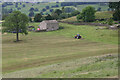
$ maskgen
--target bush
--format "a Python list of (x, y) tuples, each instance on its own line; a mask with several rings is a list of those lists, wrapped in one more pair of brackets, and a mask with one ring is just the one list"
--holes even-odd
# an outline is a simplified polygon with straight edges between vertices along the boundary
[(120, 10), (116, 10), (114, 14), (113, 15), (113, 19), (117, 21), (119, 21), (120, 19)]
[(86, 22), (93, 22), (95, 19), (95, 12), (96, 12), (94, 7), (89, 6), (87, 7), (82, 10), (82, 15), (81, 13), (83, 21)]
[(34, 11), (34, 8), (33, 7), (28, 10), (30, 11)]
[(80, 14), (80, 12), (76, 10), (71, 13), (72, 16), (76, 16), (76, 15)]
[(60, 15), (60, 19), (63, 19), (68, 18), (68, 14), (64, 13), (63, 13), (61, 14)]
[(77, 20), (80, 21), (78, 20), (82, 19), (82, 15), (80, 14), (78, 15), (77, 16)]
[(31, 12), (30, 10), (29, 17), (33, 17), (34, 16), (34, 12), (32, 10)]
[(113, 25), (113, 19), (109, 19), (108, 21), (108, 25)]
[(49, 14), (44, 18), (47, 20), (53, 20), (53, 17)]
[(34, 21), (37, 22), (41, 22), (42, 20), (42, 16), (39, 12), (39, 14), (36, 14), (34, 18)]

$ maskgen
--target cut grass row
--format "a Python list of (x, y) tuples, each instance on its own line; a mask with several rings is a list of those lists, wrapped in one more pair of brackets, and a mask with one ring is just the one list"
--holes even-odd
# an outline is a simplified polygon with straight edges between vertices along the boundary
[[(60, 63), (54, 64), (49, 65), (35, 68), (23, 70), (10, 73), (8, 73), (4, 75), (3, 76), (3, 77), (10, 78), (24, 78), (22, 77), (31, 78), (105, 78), (112, 77), (116, 76), (117, 79), (118, 75), (117, 77), (118, 73), (118, 69), (117, 71), (118, 68), (117, 55), (115, 54), (110, 56), (106, 55), (99, 56), (84, 58), (71, 60)], [(101, 59), (103, 60), (100, 60)]]

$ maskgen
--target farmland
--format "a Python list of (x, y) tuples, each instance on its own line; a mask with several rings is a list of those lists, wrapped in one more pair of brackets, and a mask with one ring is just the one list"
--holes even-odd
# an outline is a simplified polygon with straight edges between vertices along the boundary
[[(60, 25), (61, 29), (56, 31), (44, 32), (31, 32), (26, 36), (25, 36), (21, 34), (20, 37), (21, 41), (17, 43), (13, 42), (15, 39), (15, 34), (7, 33), (9, 34), (3, 34), (3, 42), (2, 40), (3, 48), (2, 46), (3, 54), (3, 77), (32, 77), (36, 78), (53, 77), (68, 77), (81, 78), (96, 77), (100, 78), (101, 77), (117, 77), (117, 66), (118, 40), (118, 30), (111, 30), (107, 29), (101, 30), (96, 30), (96, 26), (78, 25), (79, 26), (62, 23), (60, 23)], [(84, 39), (78, 40), (74, 39), (74, 35), (78, 33), (80, 33), (83, 38)], [(38, 23), (30, 23), (30, 25), (32, 25), (36, 27), (40, 24)], [(104, 57), (105, 56), (109, 54), (113, 56), (108, 59), (110, 57)], [(102, 62), (101, 59), (103, 57), (107, 60), (102, 59)]]

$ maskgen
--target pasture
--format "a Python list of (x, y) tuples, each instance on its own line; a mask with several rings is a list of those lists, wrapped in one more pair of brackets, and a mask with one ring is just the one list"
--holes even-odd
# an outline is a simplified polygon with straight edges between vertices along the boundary
[[(3, 34), (2, 48), (3, 52), (2, 56), (3, 60), (3, 77), (41, 77), (39, 78), (46, 77), (60, 77), (62, 76), (60, 75), (65, 75), (61, 77), (75, 77), (78, 78), (99, 77), (112, 77), (117, 76), (117, 64), (116, 59), (117, 61), (117, 56), (116, 57), (112, 57), (112, 59), (103, 61), (98, 61), (97, 63), (93, 63), (97, 60), (94, 56), (100, 56), (109, 54), (116, 55), (118, 52), (118, 30), (110, 30), (106, 29), (102, 30), (96, 30), (96, 26), (89, 26), (83, 25), (85, 26), (79, 26), (62, 23), (60, 23), (60, 25), (61, 29), (56, 31), (44, 32), (31, 32), (26, 36), (25, 36), (21, 34), (20, 37), (21, 41), (17, 43), (13, 42), (16, 38), (15, 34), (7, 33), (9, 34)], [(80, 35), (85, 39), (80, 40), (74, 39), (74, 35), (78, 33), (82, 34)], [(30, 23), (30, 25), (37, 27), (39, 23)], [(76, 65), (77, 66), (72, 66), (72, 65)], [(94, 71), (93, 71), (95, 68), (95, 74)], [(50, 66), (54, 66), (53, 68)], [(101, 72), (101, 74), (98, 73)]]
[[(95, 17), (97, 17), (94, 19), (108, 19), (113, 17), (113, 13), (115, 12), (109, 11), (99, 11), (95, 13)], [(74, 16), (69, 18), (63, 19), (60, 21), (73, 22), (77, 22), (76, 16)]]

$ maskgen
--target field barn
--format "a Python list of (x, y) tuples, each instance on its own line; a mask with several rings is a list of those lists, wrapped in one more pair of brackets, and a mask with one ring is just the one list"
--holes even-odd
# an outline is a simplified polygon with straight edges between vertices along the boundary
[(40, 31), (41, 30), (51, 31), (59, 29), (59, 23), (55, 20), (45, 20), (47, 21), (42, 21), (39, 26), (40, 27)]

